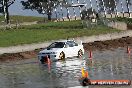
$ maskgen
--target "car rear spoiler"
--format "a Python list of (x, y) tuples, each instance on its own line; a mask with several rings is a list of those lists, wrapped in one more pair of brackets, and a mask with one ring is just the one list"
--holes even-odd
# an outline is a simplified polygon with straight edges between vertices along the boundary
[(78, 44), (81, 45), (84, 43), (81, 41), (77, 41)]
[(80, 43), (82, 46), (82, 41)]

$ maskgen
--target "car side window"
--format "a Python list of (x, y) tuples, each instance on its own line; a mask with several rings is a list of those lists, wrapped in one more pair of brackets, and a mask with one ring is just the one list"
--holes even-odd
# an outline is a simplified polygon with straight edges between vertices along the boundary
[(74, 45), (74, 46), (78, 46), (78, 44), (74, 42), (73, 41)]
[(69, 46), (70, 47), (78, 46), (78, 44), (73, 41), (68, 41), (67, 43)]
[(73, 46), (70, 42), (67, 42), (66, 45), (70, 47), (74, 47)]
[(55, 42), (51, 44), (48, 48), (63, 48), (64, 47), (64, 43), (62, 42)]

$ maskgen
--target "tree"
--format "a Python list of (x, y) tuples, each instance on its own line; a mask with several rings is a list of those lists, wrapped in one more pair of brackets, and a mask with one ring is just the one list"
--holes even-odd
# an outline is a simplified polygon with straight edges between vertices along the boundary
[(81, 13), (82, 15), (81, 19), (83, 20), (87, 19), (85, 20), (88, 20), (92, 18), (96, 18), (97, 17), (97, 13), (95, 9), (90, 8), (85, 10), (84, 9)]
[(100, 11), (106, 11), (110, 13), (113, 12), (116, 7), (116, 4), (120, 1), (118, 0), (98, 0), (100, 1), (99, 5), (100, 7)]
[[(99, 0), (100, 11), (104, 11), (104, 10), (108, 12), (109, 13), (115, 12), (114, 11), (115, 9), (120, 0)], [(131, 0), (126, 0), (126, 4), (128, 8), (128, 5), (131, 5)]]
[(130, 17), (130, 9), (129, 5), (132, 5), (131, 1), (132, 1), (132, 0), (127, 0), (126, 0), (127, 10), (128, 8), (129, 15)]
[(48, 16), (48, 20), (51, 20), (52, 10), (53, 12), (54, 8), (55, 8), (61, 3), (59, 2), (63, 2), (63, 0), (29, 0), (27, 1), (21, 1), (22, 4), (24, 8), (22, 9), (29, 9), (38, 11), (38, 13), (43, 14), (47, 14)]
[(0, 0), (0, 13), (4, 14), (5, 18), (5, 21), (8, 25), (9, 23), (9, 13), (8, 8), (16, 1), (14, 0)]

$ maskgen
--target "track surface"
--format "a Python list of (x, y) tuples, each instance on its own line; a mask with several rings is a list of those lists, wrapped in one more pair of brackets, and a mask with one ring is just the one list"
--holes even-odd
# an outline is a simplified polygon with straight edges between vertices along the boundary
[[(116, 49), (106, 50), (99, 51), (97, 50), (93, 52), (93, 60), (91, 61), (88, 57), (89, 53), (87, 51), (85, 54), (83, 57), (84, 58), (78, 58), (74, 57), (72, 58), (68, 58), (64, 61), (53, 61), (50, 67), (46, 65), (42, 65), (38, 63), (37, 58), (28, 59), (16, 60), (8, 60), (4, 62), (0, 63), (0, 88), (64, 88), (80, 86), (80, 84), (78, 80), (81, 75), (81, 67), (84, 67), (89, 73), (90, 78), (93, 79), (127, 79), (132, 80), (132, 52), (129, 56), (126, 52), (126, 48), (120, 48)], [(132, 88), (132, 86), (89, 86), (89, 88)]]

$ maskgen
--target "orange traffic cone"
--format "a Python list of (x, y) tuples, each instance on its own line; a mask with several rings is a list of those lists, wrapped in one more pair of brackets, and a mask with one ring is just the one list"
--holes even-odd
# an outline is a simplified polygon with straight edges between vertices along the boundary
[(93, 55), (92, 51), (89, 51), (89, 58), (92, 59)]
[(47, 64), (51, 64), (51, 61), (49, 57), (47, 55), (46, 57), (47, 61), (46, 62)]
[(85, 72), (83, 67), (82, 66), (81, 73), (82, 71), (82, 76), (79, 80), (80, 82), (83, 86), (87, 86), (87, 85), (91, 84), (89, 77), (88, 71)]
[(85, 77), (85, 72), (83, 66), (81, 69), (82, 77)]
[(83, 67), (81, 70), (82, 74), (82, 78), (88, 78), (89, 76), (88, 71), (85, 71)]
[(131, 53), (131, 49), (127, 46), (127, 53), (130, 54)]
[(47, 60), (48, 64), (51, 64), (51, 62), (49, 58)]
[(85, 77), (88, 78), (89, 78), (89, 75), (87, 70), (85, 73)]
[(49, 73), (51, 69), (51, 62), (49, 57), (47, 55), (47, 62)]

